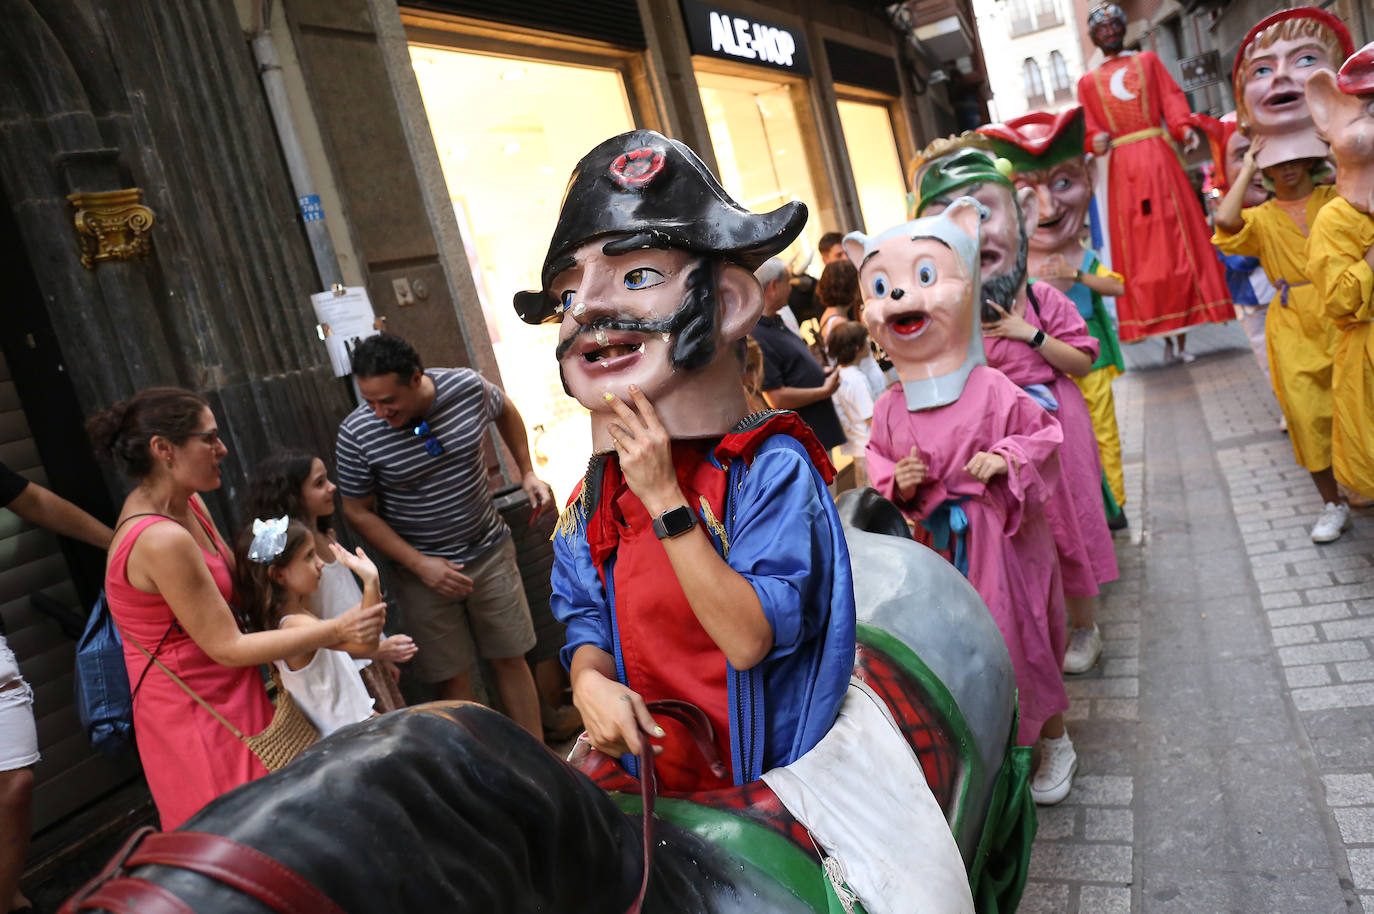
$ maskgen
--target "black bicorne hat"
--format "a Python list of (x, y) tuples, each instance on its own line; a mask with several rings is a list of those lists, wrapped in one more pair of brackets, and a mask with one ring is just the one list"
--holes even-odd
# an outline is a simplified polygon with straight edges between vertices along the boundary
[(569, 183), (541, 273), (542, 290), (515, 293), (514, 307), (521, 318), (532, 325), (558, 319), (561, 311), (548, 286), (556, 274), (566, 268), (565, 258), (587, 241), (602, 236), (622, 235), (643, 236), (641, 247), (680, 248), (706, 255), (719, 255), (752, 271), (786, 247), (799, 235), (808, 217), (805, 205), (795, 200), (769, 213), (757, 214), (745, 209), (732, 199), (689, 146), (654, 131), (641, 129), (625, 133), (600, 143), (577, 164)]

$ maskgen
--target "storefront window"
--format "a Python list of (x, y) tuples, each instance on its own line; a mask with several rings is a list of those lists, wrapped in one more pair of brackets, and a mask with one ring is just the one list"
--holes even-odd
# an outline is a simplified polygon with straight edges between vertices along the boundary
[(888, 108), (885, 104), (838, 99), (838, 108), (853, 175), (858, 191), (861, 210), (867, 232), (874, 233), (906, 221), (906, 185)]
[(553, 354), (557, 339), (557, 325), (528, 326), (516, 316), (511, 303), (515, 291), (539, 288), (543, 257), (555, 226), (566, 183), (579, 158), (600, 141), (635, 127), (621, 72), (617, 69), (567, 65), (412, 45), (411, 56), (479, 294), (505, 389), (527, 423), (537, 472), (554, 487), (557, 498), (565, 499), (584, 471), (591, 448), (587, 413), (564, 393)]
[(698, 71), (697, 79), (723, 187), (746, 208), (758, 212), (772, 210), (794, 199), (806, 203), (811, 216), (803, 233), (781, 256), (786, 261), (804, 260), (819, 239), (817, 197), (807, 162), (807, 155), (793, 97), (794, 83)]

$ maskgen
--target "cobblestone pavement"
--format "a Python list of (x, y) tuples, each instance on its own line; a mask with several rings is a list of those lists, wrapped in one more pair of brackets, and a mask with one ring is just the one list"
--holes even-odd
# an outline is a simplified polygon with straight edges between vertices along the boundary
[(1114, 384), (1124, 447), (1129, 529), (1116, 535), (1121, 577), (1099, 598), (1098, 617), (1105, 641), (1103, 658), (1092, 672), (1068, 679), (1069, 725), (1082, 765), (1072, 793), (1061, 806), (1042, 810), (1022, 912), (1205, 914), (1239, 912), (1374, 914), (1374, 510), (1358, 510), (1353, 528), (1338, 543), (1316, 546), (1307, 535), (1321, 505), (1307, 472), (1295, 464), (1276, 404), (1236, 324), (1191, 332), (1192, 364), (1164, 366), (1158, 341), (1126, 347), (1130, 370)]

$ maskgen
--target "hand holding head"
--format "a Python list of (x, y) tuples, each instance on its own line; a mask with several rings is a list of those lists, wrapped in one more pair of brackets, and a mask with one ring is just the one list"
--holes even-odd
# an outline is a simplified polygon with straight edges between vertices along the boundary
[(736, 345), (757, 323), (763, 304), (762, 292), (751, 271), (795, 240), (806, 220), (805, 206), (794, 202), (766, 214), (755, 214), (733, 202), (699, 158), (686, 146), (650, 130), (636, 130), (604, 141), (584, 156), (574, 171), (542, 271), (543, 288), (515, 296), (515, 308), (528, 323), (561, 322), (557, 355), (566, 390), (592, 413), (594, 447), (601, 452), (611, 447), (606, 428), (614, 415), (601, 395), (609, 389), (619, 400), (628, 400), (631, 383), (652, 399), (666, 428), (673, 437), (701, 437), (724, 434), (747, 412)]
[(1318, 130), (1330, 141), (1332, 155), (1337, 162), (1336, 189), (1354, 208), (1366, 213), (1374, 213), (1374, 42), (1350, 57), (1335, 75), (1325, 71), (1316, 73), (1307, 81), (1305, 89), (1307, 101)]

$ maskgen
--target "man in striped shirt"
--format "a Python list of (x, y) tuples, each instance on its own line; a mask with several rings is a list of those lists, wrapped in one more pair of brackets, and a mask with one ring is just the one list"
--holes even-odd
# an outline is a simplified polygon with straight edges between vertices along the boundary
[(517, 463), (535, 515), (553, 504), (552, 491), (533, 472), (523, 420), (501, 389), (468, 368), (423, 370), (415, 350), (400, 337), (384, 334), (364, 340), (353, 354), (354, 374), (365, 403), (343, 419), (337, 437), (338, 482), (346, 518), (371, 545), (392, 560), (406, 628), (420, 647), (412, 663), (421, 680), (437, 683), (443, 700), (472, 700), (471, 672), (479, 650), (494, 670), (497, 690), (510, 717), (537, 737), (543, 738), (538, 698), (524, 655), (536, 641), (510, 531), (494, 507), (481, 448), (487, 423), (494, 422)]

